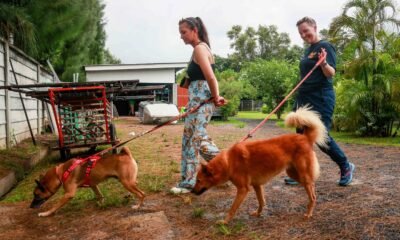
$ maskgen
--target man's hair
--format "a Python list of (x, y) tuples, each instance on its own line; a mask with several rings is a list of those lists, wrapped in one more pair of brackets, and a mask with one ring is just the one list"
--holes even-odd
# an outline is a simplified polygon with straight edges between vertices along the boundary
[(305, 16), (307, 17), (304, 17), (298, 21), (297, 21), (296, 25), (297, 27), (303, 23), (308, 23), (310, 25), (315, 26), (317, 25), (315, 20), (313, 18), (309, 17)]

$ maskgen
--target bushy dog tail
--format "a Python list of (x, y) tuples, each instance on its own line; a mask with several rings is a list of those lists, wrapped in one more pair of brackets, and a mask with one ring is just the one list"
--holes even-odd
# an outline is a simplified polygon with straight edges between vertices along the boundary
[(316, 112), (311, 110), (310, 106), (299, 107), (296, 112), (292, 112), (288, 114), (285, 120), (285, 125), (289, 127), (294, 127), (303, 129), (303, 134), (307, 136), (311, 144), (317, 143), (320, 146), (326, 147), (326, 145), (328, 138), (327, 131), (325, 127), (320, 118), (320, 115)]
[(128, 147), (125, 146), (121, 148), (120, 154), (124, 154), (128, 155), (132, 158), (131, 152), (130, 151)]

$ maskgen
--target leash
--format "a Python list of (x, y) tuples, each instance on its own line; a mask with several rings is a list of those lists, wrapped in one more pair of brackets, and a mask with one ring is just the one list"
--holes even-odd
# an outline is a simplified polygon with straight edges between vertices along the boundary
[(187, 116), (190, 114), (195, 112), (199, 110), (199, 108), (206, 104), (211, 102), (214, 98), (213, 97), (201, 102), (196, 106), (189, 109), (186, 113), (180, 114), (179, 115), (164, 123), (162, 123), (148, 130), (137, 135), (118, 144), (104, 150), (94, 154), (88, 157), (89, 158), (95, 156), (101, 156), (108, 152), (109, 151), (117, 148), (131, 141), (143, 136), (156, 130), (167, 125), (171, 124), (171, 123)]
[(313, 72), (325, 59), (326, 58), (320, 58), (315, 65), (307, 74), (291, 91), (275, 108), (269, 115), (253, 129), (239, 142), (243, 142), (252, 137), (255, 132), (263, 125), (265, 124), (274, 113), (282, 107), (282, 106), (289, 98)]

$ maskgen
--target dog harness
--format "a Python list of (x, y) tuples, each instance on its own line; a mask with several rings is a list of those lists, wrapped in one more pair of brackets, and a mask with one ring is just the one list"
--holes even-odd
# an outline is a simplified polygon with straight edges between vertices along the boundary
[[(84, 183), (83, 183), (82, 187), (90, 187), (90, 175), (91, 171), (95, 166), (97, 162), (101, 157), (96, 155), (95, 156), (91, 156), (87, 158), (81, 159), (83, 158), (78, 158), (74, 160), (72, 164), (62, 175), (61, 180), (60, 178), (61, 183), (64, 183), (69, 177), (72, 171), (79, 165), (81, 165), (87, 162), (87, 167), (86, 167)], [(58, 166), (56, 169), (57, 172), (58, 168)]]

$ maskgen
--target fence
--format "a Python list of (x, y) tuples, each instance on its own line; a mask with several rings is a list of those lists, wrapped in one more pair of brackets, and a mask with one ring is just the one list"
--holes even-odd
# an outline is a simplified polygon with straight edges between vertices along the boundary
[(263, 102), (260, 100), (241, 100), (239, 110), (242, 111), (261, 111), (261, 106), (262, 108)]
[[(17, 48), (8, 44), (6, 41), (0, 38), (0, 86), (8, 85), (16, 83), (12, 69), (13, 68), (19, 85), (54, 82), (54, 78), (51, 72), (47, 70), (36, 61)], [(0, 148), (9, 147), (25, 139), (30, 137), (29, 128), (27, 123), (19, 93), (7, 90), (0, 90)], [(22, 94), (23, 99), (32, 130), (34, 134), (40, 133), (42, 127), (46, 119), (46, 115), (43, 103), (40, 101), (26, 96)], [(11, 68), (10, 59), (12, 63)]]

